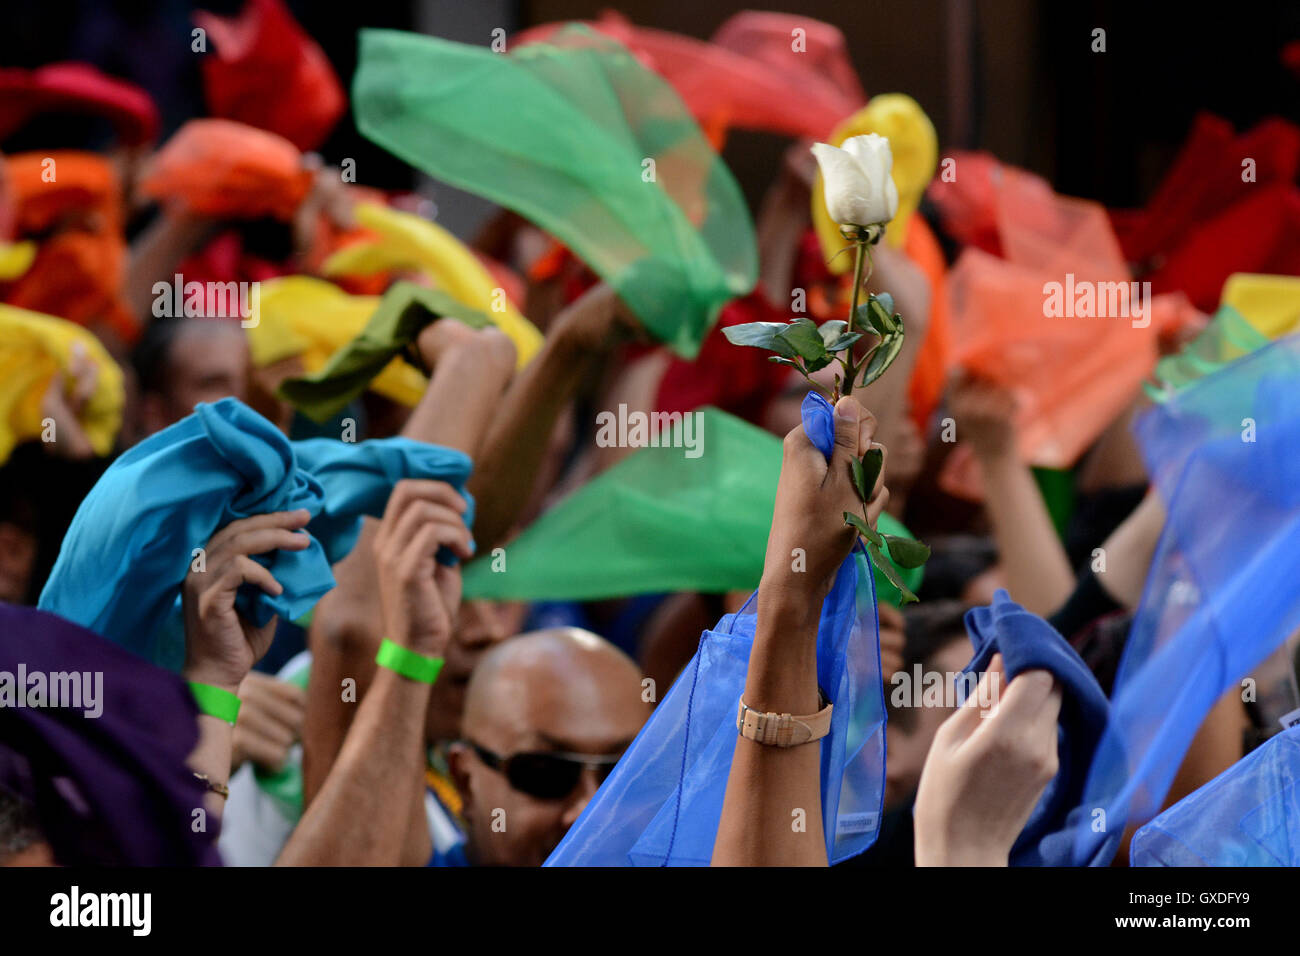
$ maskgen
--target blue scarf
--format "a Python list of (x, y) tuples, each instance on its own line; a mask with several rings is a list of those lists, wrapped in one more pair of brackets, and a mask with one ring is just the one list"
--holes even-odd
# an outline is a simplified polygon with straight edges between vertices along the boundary
[(198, 405), (193, 414), (131, 448), (114, 462), (78, 508), (38, 606), (67, 618), (162, 666), (177, 669), (183, 661), (183, 638), (167, 623), (173, 618), (183, 582), (199, 549), (220, 529), (235, 520), (266, 513), (304, 508), (312, 514), (310, 547), (300, 552), (277, 551), (254, 558), (270, 569), (285, 591), (274, 597), (245, 584), (236, 600), (240, 613), (260, 626), (276, 615), (295, 621), (308, 612), (335, 583), (330, 567), (348, 553), (358, 539), (362, 515), (380, 516), (394, 484), (405, 477), (446, 481), (462, 493), (472, 465), (465, 454), (400, 437), (352, 444), (325, 438), (291, 443), (273, 424), (234, 398)]
[[(974, 656), (963, 672), (977, 674), (987, 669), (994, 655), (1001, 652), (1008, 682), (1024, 671), (1042, 669), (1051, 673), (1061, 685), (1063, 696), (1058, 724), (1058, 772), (1048, 785), (1009, 854), (1012, 866), (1070, 866), (1076, 827), (1091, 827), (1093, 818), (1080, 806), (1088, 770), (1107, 721), (1109, 708), (1106, 696), (1091, 671), (1070, 645), (1047, 622), (1013, 602), (1004, 590), (998, 589), (990, 606), (969, 609), (964, 620), (974, 648)], [(1122, 827), (1107, 833), (1088, 865), (1107, 865), (1118, 844)]]

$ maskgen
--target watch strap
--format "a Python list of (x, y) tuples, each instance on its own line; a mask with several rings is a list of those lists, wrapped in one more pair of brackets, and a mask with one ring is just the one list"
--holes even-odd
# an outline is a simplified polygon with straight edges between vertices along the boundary
[(748, 707), (742, 698), (739, 703), (737, 719), (737, 730), (740, 735), (761, 744), (786, 748), (800, 745), (821, 739), (829, 733), (833, 707), (819, 690), (822, 707), (817, 713), (808, 715), (793, 715), (789, 713), (761, 712)]

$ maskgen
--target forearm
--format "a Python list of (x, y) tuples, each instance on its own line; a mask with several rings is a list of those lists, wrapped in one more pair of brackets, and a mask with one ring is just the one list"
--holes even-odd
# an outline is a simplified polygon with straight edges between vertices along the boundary
[[(310, 805), (321, 788), (337, 758), (375, 672), (374, 655), (382, 637), (382, 616), (378, 609), (369, 623), (346, 611), (347, 597), (336, 590), (323, 598), (309, 634), (309, 642), (313, 657), (302, 730), (304, 806)], [(347, 699), (344, 694), (346, 680), (354, 681)], [(328, 615), (332, 607), (339, 607), (339, 614), (331, 619)]]
[(381, 668), (362, 702), (337, 758), (315, 799), (311, 802), (280, 856), (277, 865), (397, 865), (402, 859), (414, 802), (421, 800), (424, 759), (424, 717), (428, 704), (430, 686)]
[(432, 444), (463, 451), (473, 459), (477, 456), (491, 420), (514, 368), (513, 350), (502, 347), (491, 339), (476, 339), (449, 349), (439, 356), (429, 385), (401, 432), (403, 436)]
[(1166, 513), (1159, 495), (1152, 490), (1134, 511), (1103, 543), (1102, 549), (1107, 558), (1106, 570), (1096, 575), (1099, 583), (1114, 600), (1131, 609), (1136, 608), (1141, 598), (1152, 558), (1164, 526)]
[[(778, 865), (827, 866), (822, 821), (819, 742), (784, 748), (760, 744), (738, 735), (712, 860), (714, 865), (739, 866)], [(748, 668), (744, 697), (746, 705), (756, 710), (808, 715), (820, 709), (816, 667), (816, 639), (820, 602), (807, 602), (806, 606), (784, 609), (778, 604), (759, 607), (757, 630)]]
[[(368, 518), (351, 553), (334, 567), (336, 586), (316, 607), (311, 633), (314, 661), (303, 733), (304, 757), (304, 797), (309, 802), (325, 780), (358, 705), (341, 700), (341, 680), (350, 678), (356, 681), (356, 700), (361, 700), (365, 686), (374, 671), (373, 655), (383, 636), (378, 576), (372, 551), (380, 522)], [(439, 359), (427, 389), (402, 431), (406, 437), (475, 454), (501, 391), (513, 370), (513, 352), (477, 339), (449, 349)]]
[(1074, 589), (1075, 581), (1067, 556), (1030, 468), (1022, 462), (1012, 446), (1004, 451), (993, 453), (977, 451), (985, 490), (985, 505), (993, 526), (1001, 564), (1006, 575), (1009, 593), (1015, 600), (1033, 613), (1045, 616), (1054, 612), (1066, 601)]
[(489, 426), (468, 488), (476, 500), (475, 539), (479, 553), (486, 553), (503, 541), (529, 501), (558, 419), (604, 353), (583, 353), (560, 328), (548, 338), (540, 353), (514, 380), (500, 405), (500, 410)]
[[(210, 784), (223, 787), (228, 784), (231, 770), (233, 726), (225, 720), (204, 714), (199, 714), (197, 720), (199, 739), (188, 759), (188, 765), (193, 772), (206, 777)], [(204, 800), (204, 808), (209, 815), (219, 818), (224, 808), (225, 798), (210, 789)], [(215, 838), (216, 827), (212, 829)]]
[(167, 210), (131, 245), (129, 264), (124, 285), (124, 295), (128, 306), (135, 315), (152, 316), (153, 285), (160, 280), (172, 284), (176, 267), (212, 235), (216, 227), (216, 222), (192, 213)]

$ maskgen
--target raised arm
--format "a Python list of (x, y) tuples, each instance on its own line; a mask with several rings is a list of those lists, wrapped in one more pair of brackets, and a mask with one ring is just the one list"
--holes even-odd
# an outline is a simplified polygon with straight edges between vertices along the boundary
[[(425, 719), (432, 684), (380, 666), (362, 700), (336, 760), (276, 862), (285, 865), (395, 865), (413, 858), (427, 860), (432, 848), (427, 829), (410, 826), (423, 802)], [(435, 561), (439, 548), (448, 547), (462, 560), (470, 555), (470, 535), (462, 519), (467, 504), (458, 495), (448, 504), (446, 486), (436, 482), (409, 480), (397, 484), (375, 539), (374, 555), (378, 568), (384, 632), (399, 647), (427, 658), (444, 656), (460, 600), (460, 570)]]
[(557, 420), (584, 382), (590, 381), (629, 330), (629, 320), (620, 317), (619, 301), (611, 288), (600, 283), (558, 314), (539, 354), (514, 379), (488, 429), (469, 487), (478, 504), (474, 532), (481, 554), (502, 543), (532, 497), (534, 485)]
[[(809, 715), (821, 710), (816, 669), (816, 641), (821, 608), (837, 570), (854, 545), (855, 533), (844, 525), (842, 512), (859, 510), (860, 502), (851, 482), (850, 458), (863, 456), (871, 445), (877, 421), (851, 397), (844, 397), (835, 408), (835, 448), (829, 464), (798, 426), (785, 437), (783, 463), (758, 599), (756, 634), (742, 699), (754, 711)], [(819, 742), (784, 748), (762, 744), (738, 735), (713, 854), (713, 865), (827, 865), (822, 821)], [(888, 501), (882, 471), (867, 512), (873, 525)], [(798, 548), (806, 555), (806, 570), (796, 572), (792, 554)], [(798, 833), (792, 826), (792, 813), (803, 809), (806, 826)]]
[[(193, 684), (199, 684), (228, 701), (236, 697), (252, 666), (268, 651), (276, 626), (275, 619), (258, 628), (240, 617), (234, 606), (239, 587), (246, 582), (261, 588), (266, 594), (279, 595), (284, 589), (268, 570), (250, 556), (278, 549), (300, 551), (309, 546), (310, 537), (301, 531), (311, 517), (306, 510), (272, 513), (234, 521), (216, 533), (205, 545), (204, 571), (190, 570), (181, 588), (186, 642), (183, 677)], [(198, 718), (200, 738), (188, 762), (193, 772), (206, 780), (209, 788), (206, 807), (209, 813), (219, 816), (225, 803), (222, 794), (231, 773), (233, 723), (202, 712)]]
[[(379, 522), (367, 518), (354, 550), (334, 568), (337, 586), (322, 598), (313, 617), (309, 638), (313, 659), (303, 731), (303, 780), (305, 804), (309, 804), (328, 773), (358, 707), (341, 701), (340, 682), (347, 677), (356, 681), (357, 700), (361, 700), (374, 670), (373, 658), (383, 635), (379, 577), (373, 557)], [(515, 365), (513, 346), (497, 329), (475, 330), (453, 319), (441, 319), (422, 332), (418, 344), (423, 359), (433, 370), (429, 386), (401, 432), (406, 437), (463, 451), (475, 457)]]
[(959, 380), (950, 393), (950, 410), (956, 423), (958, 439), (969, 441), (980, 464), (986, 507), (991, 522), (1010, 596), (1032, 613), (1046, 616), (1060, 608), (1075, 587), (1075, 575), (1029, 466), (1019, 456), (1014, 425), (1015, 399), (1007, 390), (970, 378)]

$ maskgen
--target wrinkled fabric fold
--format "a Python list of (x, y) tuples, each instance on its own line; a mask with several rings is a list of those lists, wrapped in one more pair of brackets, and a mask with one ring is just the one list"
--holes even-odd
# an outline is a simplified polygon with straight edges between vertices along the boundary
[(1239, 866), (1300, 867), (1300, 725), (1276, 735), (1208, 783), (1176, 803), (1137, 831), (1130, 847), (1132, 866)]
[(577, 25), (555, 35), (550, 42), (530, 45), (503, 55), (489, 49), (395, 31), (363, 30), (353, 96), (357, 126), (365, 136), (437, 179), (509, 208), (556, 237), (610, 284), (650, 334), (686, 357), (693, 356), (724, 303), (752, 288), (757, 277), (757, 252), (752, 224), (739, 187), (670, 86), (639, 63), (623, 46)]
[[(1155, 817), (1200, 724), (1218, 699), (1250, 674), (1300, 626), (1300, 556), (1294, 546), (1300, 532), (1300, 409), (1294, 399), (1300, 384), (1300, 336), (1291, 336), (1258, 350), (1193, 384), (1139, 419), (1134, 429), (1152, 482), (1166, 505), (1167, 515), (1111, 694), (1111, 720), (1089, 774), (1086, 805), (1104, 810), (1109, 829)], [(1093, 855), (1099, 835), (1081, 829), (1076, 844), (1076, 859)]]
[(250, 125), (224, 119), (201, 118), (186, 121), (149, 160), (138, 187), (143, 195), (158, 201), (178, 204), (190, 211), (219, 219), (272, 217), (289, 222), (312, 187), (313, 173), (304, 167), (301, 152), (285, 138)]
[[(968, 610), (965, 620), (975, 653), (963, 672), (981, 676), (995, 655), (1001, 653), (1008, 684), (1024, 671), (1040, 669), (1050, 672), (1062, 689), (1062, 704), (1058, 722), (1058, 772), (1049, 782), (1009, 854), (1009, 863), (1018, 866), (1071, 866), (1075, 829), (1094, 825), (1094, 818), (1081, 803), (1087, 773), (1108, 718), (1108, 703), (1099, 683), (1075, 650), (1047, 622), (1012, 601), (1005, 590), (998, 589), (991, 605)], [(1080, 865), (1107, 866), (1117, 849), (1122, 829), (1106, 830), (1091, 856)]]
[(283, 382), (277, 393), (301, 412), (319, 423), (327, 422), (356, 398), (398, 357), (407, 353), (425, 327), (442, 317), (452, 316), (477, 329), (492, 324), (486, 316), (443, 293), (408, 282), (398, 282), (386, 292), (358, 335), (330, 357), (324, 367), (313, 373)]
[(213, 48), (201, 58), (204, 98), (212, 115), (242, 122), (282, 135), (301, 150), (315, 150), (325, 141), (346, 110), (346, 94), (325, 52), (296, 22), (282, 0), (249, 0), (236, 17), (222, 17), (199, 9), (193, 16), (195, 24), (207, 33)]
[[(712, 593), (753, 590), (761, 576), (782, 458), (781, 442), (775, 436), (714, 408), (696, 412), (688, 433), (681, 417), (655, 437), (658, 447), (641, 448), (551, 507), (507, 546), (504, 568), (490, 555), (467, 565), (463, 587), (467, 597), (513, 600), (589, 600), (677, 591)], [(882, 600), (898, 607), (902, 594), (879, 572), (874, 572), (876, 592)], [(911, 534), (890, 515), (880, 515), (879, 531), (908, 538)], [(911, 591), (919, 588), (923, 569), (897, 569)]]
[(233, 521), (265, 513), (305, 508), (312, 514), (310, 547), (300, 552), (277, 551), (254, 557), (270, 570), (285, 591), (274, 597), (246, 584), (240, 590), (236, 608), (259, 626), (277, 615), (292, 621), (304, 616), (335, 583), (329, 567), (355, 544), (362, 515), (380, 516), (392, 486), (404, 477), (446, 481), (462, 492), (472, 466), (465, 454), (399, 437), (354, 443), (323, 439), (291, 443), (271, 423), (232, 397), (211, 404), (201, 403), (193, 414), (133, 447), (116, 460), (79, 506), (38, 605), (92, 630), (161, 666), (177, 669), (183, 660), (183, 639), (172, 625), (183, 579), (213, 534)]
[[(78, 412), (78, 423), (96, 454), (105, 457), (111, 450), (121, 425), (125, 399), (123, 373), (96, 337), (77, 324), (0, 304), (0, 464), (5, 463), (16, 444), (40, 438), (46, 430), (43, 398), (57, 373), (65, 373), (65, 391), (73, 387), (66, 374), (75, 354), (79, 351), (96, 368), (95, 388)], [(58, 442), (58, 421), (51, 435)]]

